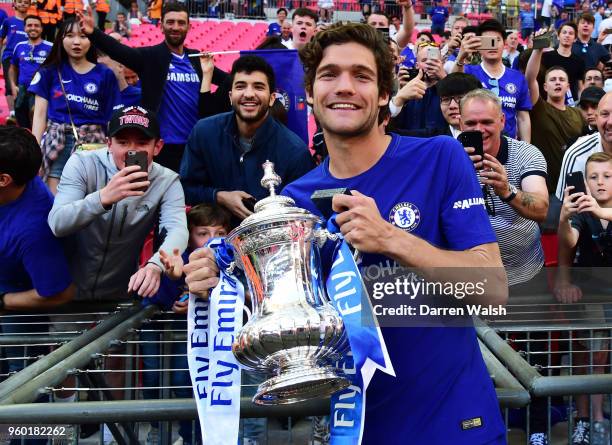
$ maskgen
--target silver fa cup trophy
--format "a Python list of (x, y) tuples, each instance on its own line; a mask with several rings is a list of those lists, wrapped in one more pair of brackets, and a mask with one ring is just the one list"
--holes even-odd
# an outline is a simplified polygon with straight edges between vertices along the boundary
[(236, 251), (235, 262), (245, 272), (253, 304), (253, 316), (243, 327), (232, 345), (233, 352), (238, 361), (247, 368), (273, 376), (260, 385), (252, 401), (260, 405), (288, 404), (329, 395), (350, 385), (342, 372), (334, 366), (335, 361), (349, 349), (342, 318), (328, 300), (322, 285), (319, 249), (327, 239), (334, 237), (321, 227), (322, 221), (307, 210), (296, 207), (293, 199), (276, 195), (275, 189), (281, 182), (272, 162), (265, 162), (261, 185), (269, 190), (270, 195), (255, 204), (255, 212), (228, 235), (227, 240)]

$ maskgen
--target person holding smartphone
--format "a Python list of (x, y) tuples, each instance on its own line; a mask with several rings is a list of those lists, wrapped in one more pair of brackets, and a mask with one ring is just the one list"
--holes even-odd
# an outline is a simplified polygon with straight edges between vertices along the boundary
[[(153, 161), (153, 157), (159, 153), (163, 146), (156, 117), (149, 111), (140, 107), (127, 107), (114, 114), (109, 123), (108, 148), (77, 152), (69, 159), (63, 172), (56, 197), (48, 219), (51, 230), (57, 237), (68, 238), (74, 250), (70, 256), (70, 267), (77, 286), (77, 298), (82, 300), (127, 299), (133, 293), (143, 297), (152, 297), (157, 291), (164, 268), (158, 251), (143, 267), (137, 269), (139, 254), (145, 239), (158, 222), (160, 233), (167, 233), (159, 250), (184, 252), (188, 237), (185, 214), (184, 194), (177, 174)], [(127, 152), (146, 153), (146, 171), (139, 165), (126, 166)]]
[[(505, 118), (504, 133), (511, 137), (527, 142), (531, 141), (531, 123), (529, 115), (529, 111), (532, 107), (526, 80), (521, 72), (505, 67), (502, 60), (503, 48), (506, 32), (501, 23), (493, 19), (489, 19), (480, 24), (477, 36), (470, 37), (462, 40), (461, 48), (452, 72), (463, 72), (476, 76), (482, 83), (484, 88), (489, 89), (500, 98)], [(468, 60), (475, 52), (479, 52), (483, 61), (478, 65), (467, 65)], [(481, 49), (483, 39), (488, 40), (494, 39), (496, 43), (494, 48)]]
[[(597, 274), (597, 268), (608, 268), (612, 266), (612, 178), (612, 155), (604, 152), (592, 154), (587, 158), (585, 170), (586, 182), (581, 172), (577, 172), (583, 188), (579, 192), (576, 186), (568, 185), (563, 191), (563, 201), (558, 229), (559, 265), (554, 291), (555, 297), (562, 303), (566, 304), (579, 302), (590, 292), (600, 293), (606, 290), (596, 278), (601, 275), (590, 275), (579, 281), (574, 280), (570, 271), (576, 250), (580, 252), (574, 266), (585, 268)], [(575, 420), (573, 437), (590, 437), (592, 443), (610, 443), (607, 437), (609, 425), (604, 417), (602, 395), (580, 395), (576, 397), (577, 416)], [(573, 357), (578, 373), (593, 372), (597, 374), (603, 373), (608, 362), (608, 346), (595, 347), (595, 341), (587, 342), (585, 346), (584, 341), (578, 343), (578, 353), (574, 353)], [(588, 349), (597, 349), (591, 352), (593, 357), (593, 369), (589, 371)], [(590, 405), (592, 405), (592, 425), (590, 421)], [(598, 282), (597, 288), (593, 289), (593, 282)], [(574, 440), (572, 443), (587, 443)], [(599, 335), (595, 330), (594, 335)], [(585, 181), (588, 188), (584, 186)]]
[(392, 119), (391, 126), (400, 130), (424, 130), (444, 127), (446, 123), (440, 109), (440, 99), (436, 89), (436, 84), (447, 75), (442, 62), (439, 48), (436, 44), (428, 43), (422, 43), (417, 46), (416, 51), (417, 60), (416, 67), (419, 71), (416, 76), (423, 84), (414, 84), (416, 88), (425, 86), (425, 90), (419, 99), (420, 92), (408, 100), (409, 96), (405, 91), (399, 92), (393, 99), (393, 105), (389, 105), (394, 116), (394, 108), (402, 110)]

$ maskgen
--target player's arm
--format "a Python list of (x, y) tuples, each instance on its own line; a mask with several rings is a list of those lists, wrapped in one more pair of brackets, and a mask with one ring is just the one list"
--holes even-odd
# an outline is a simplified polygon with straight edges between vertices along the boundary
[(335, 195), (333, 199), (333, 210), (339, 213), (336, 220), (346, 241), (361, 252), (384, 255), (404, 266), (417, 268), (429, 279), (448, 282), (473, 282), (486, 280), (486, 291), (482, 296), (474, 295), (466, 298), (467, 302), (477, 304), (506, 304), (508, 296), (507, 280), (497, 243), (486, 243), (461, 251), (452, 251), (439, 248), (420, 238), (393, 225), (382, 218), (374, 200), (353, 190), (353, 195)]

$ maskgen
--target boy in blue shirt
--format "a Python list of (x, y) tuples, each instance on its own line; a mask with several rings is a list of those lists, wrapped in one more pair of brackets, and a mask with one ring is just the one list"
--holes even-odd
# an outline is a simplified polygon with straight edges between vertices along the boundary
[[(319, 35), (302, 50), (307, 98), (323, 130), (330, 155), (321, 165), (284, 188), (283, 193), (294, 199), (297, 206), (322, 215), (309, 198), (315, 190), (347, 187), (353, 195), (335, 195), (332, 209), (338, 213), (337, 222), (345, 239), (363, 255), (360, 266), (366, 285), (376, 284), (375, 276), (399, 266), (414, 267), (420, 270), (459, 266), (487, 271), (487, 289), (483, 298), (472, 298), (472, 304), (506, 304), (507, 286), (498, 247), (483, 204), (478, 203), (481, 193), (474, 171), (460, 144), (448, 137), (418, 139), (385, 134), (384, 122), (392, 86), (393, 57), (379, 33), (365, 24), (335, 25)], [(391, 443), (477, 445), (505, 443), (505, 431), (492, 383), (485, 369), (473, 327), (387, 327), (393, 320), (378, 318), (396, 377), (375, 372), (367, 392), (362, 444)], [(218, 282), (218, 271), (211, 250), (203, 249), (193, 253), (185, 269), (189, 290), (205, 299), (209, 289)], [(448, 295), (446, 303), (450, 304), (456, 299)], [(475, 205), (461, 205), (471, 200)], [(452, 277), (435, 277), (453, 281)]]

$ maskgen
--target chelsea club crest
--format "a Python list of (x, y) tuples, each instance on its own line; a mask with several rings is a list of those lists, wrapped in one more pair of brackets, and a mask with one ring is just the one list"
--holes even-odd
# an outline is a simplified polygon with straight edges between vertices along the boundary
[(407, 202), (403, 202), (395, 205), (392, 209), (389, 215), (389, 221), (394, 225), (408, 232), (412, 231), (420, 224), (420, 211), (414, 204)]
[(97, 84), (90, 82), (86, 84), (85, 84), (84, 88), (87, 93), (91, 94), (95, 94), (98, 90)]

